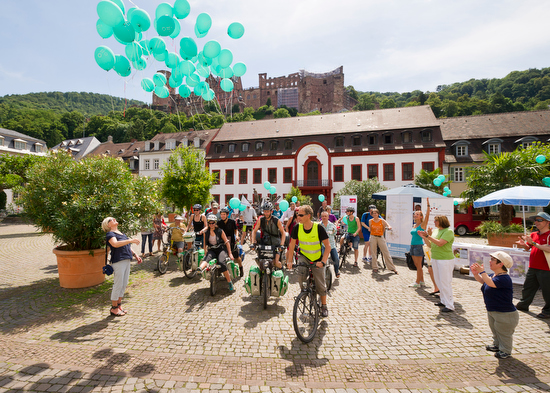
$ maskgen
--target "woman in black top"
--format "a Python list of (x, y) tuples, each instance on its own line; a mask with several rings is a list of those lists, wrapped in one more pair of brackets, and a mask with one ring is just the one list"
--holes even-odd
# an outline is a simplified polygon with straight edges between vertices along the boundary
[(190, 215), (190, 217), (187, 229), (189, 231), (192, 225), (194, 231), (196, 235), (196, 242), (200, 242), (204, 245), (203, 235), (198, 233), (207, 226), (206, 217), (201, 213), (202, 205), (196, 203), (193, 207), (193, 214)]
[(114, 272), (114, 281), (111, 296), (112, 306), (110, 312), (112, 316), (123, 316), (127, 312), (120, 306), (129, 280), (130, 268), (130, 263), (134, 255), (140, 265), (142, 259), (130, 249), (132, 244), (140, 245), (139, 239), (130, 239), (118, 230), (118, 223), (114, 217), (108, 217), (102, 221), (102, 229), (107, 232), (106, 237), (107, 246), (111, 248), (111, 262)]
[(217, 262), (229, 285), (230, 292), (234, 290), (234, 288), (225, 262), (227, 258), (233, 260), (234, 258), (232, 254), (230, 242), (225, 234), (221, 229), (217, 227), (217, 217), (212, 214), (208, 216), (208, 229), (204, 235), (205, 247), (207, 251), (205, 257), (202, 261), (199, 270), (201, 273), (207, 266), (209, 261), (216, 257)]

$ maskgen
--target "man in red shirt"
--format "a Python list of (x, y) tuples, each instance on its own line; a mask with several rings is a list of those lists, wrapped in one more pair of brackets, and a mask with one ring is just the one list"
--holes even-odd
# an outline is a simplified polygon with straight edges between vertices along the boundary
[(540, 212), (535, 218), (535, 225), (538, 231), (525, 236), (520, 237), (519, 244), (528, 246), (530, 250), (529, 268), (526, 277), (523, 288), (521, 301), (517, 303), (516, 308), (521, 311), (528, 311), (533, 298), (540, 287), (545, 304), (541, 313), (536, 317), (545, 319), (550, 318), (550, 266), (546, 259), (545, 252), (550, 252), (550, 245), (549, 241), (550, 233), (550, 215), (545, 212)]

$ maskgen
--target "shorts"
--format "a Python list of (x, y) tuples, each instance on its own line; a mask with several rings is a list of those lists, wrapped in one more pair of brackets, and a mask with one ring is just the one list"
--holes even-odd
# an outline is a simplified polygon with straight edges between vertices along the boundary
[(363, 237), (365, 242), (368, 242), (370, 239), (370, 231), (364, 230), (362, 230)]
[(185, 243), (182, 241), (174, 241), (173, 244), (173, 248), (180, 249), (181, 247), (181, 249), (185, 248)]
[(410, 255), (413, 256), (423, 257), (425, 254), (424, 255), (423, 245), (411, 245), (410, 248)]
[(209, 249), (203, 260), (203, 262), (208, 262), (213, 259), (216, 258), (216, 263), (220, 268), (220, 272), (224, 272), (227, 271), (226, 259), (228, 258), (226, 251), (219, 251), (219, 252), (213, 249)]
[(360, 240), (359, 236), (353, 236), (352, 234), (348, 233), (347, 236), (348, 241), (351, 242), (352, 242), (354, 251), (355, 250), (357, 250), (359, 246), (359, 242)]

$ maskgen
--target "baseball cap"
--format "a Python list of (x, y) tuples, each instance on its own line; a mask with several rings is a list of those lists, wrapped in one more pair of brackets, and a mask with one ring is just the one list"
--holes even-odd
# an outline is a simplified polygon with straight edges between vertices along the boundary
[(512, 257), (508, 254), (502, 251), (497, 251), (489, 255), (497, 259), (501, 262), (502, 262), (504, 266), (508, 269), (509, 269), (513, 266), (513, 262)]
[(212, 203), (212, 208), (219, 208), (219, 207), (218, 203)]
[(532, 217), (533, 219), (537, 217), (540, 217), (547, 221), (550, 221), (550, 214), (549, 214), (545, 212), (539, 212), (536, 216)]

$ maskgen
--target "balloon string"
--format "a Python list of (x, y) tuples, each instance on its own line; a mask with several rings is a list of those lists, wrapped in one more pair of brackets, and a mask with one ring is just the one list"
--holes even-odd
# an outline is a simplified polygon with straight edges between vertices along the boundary
[(179, 124), (179, 128), (180, 132), (182, 132), (182, 128), (181, 121), (180, 117), (177, 103), (173, 97), (171, 96), (173, 95), (169, 95), (169, 98), (173, 101), (175, 106), (178, 119)]

